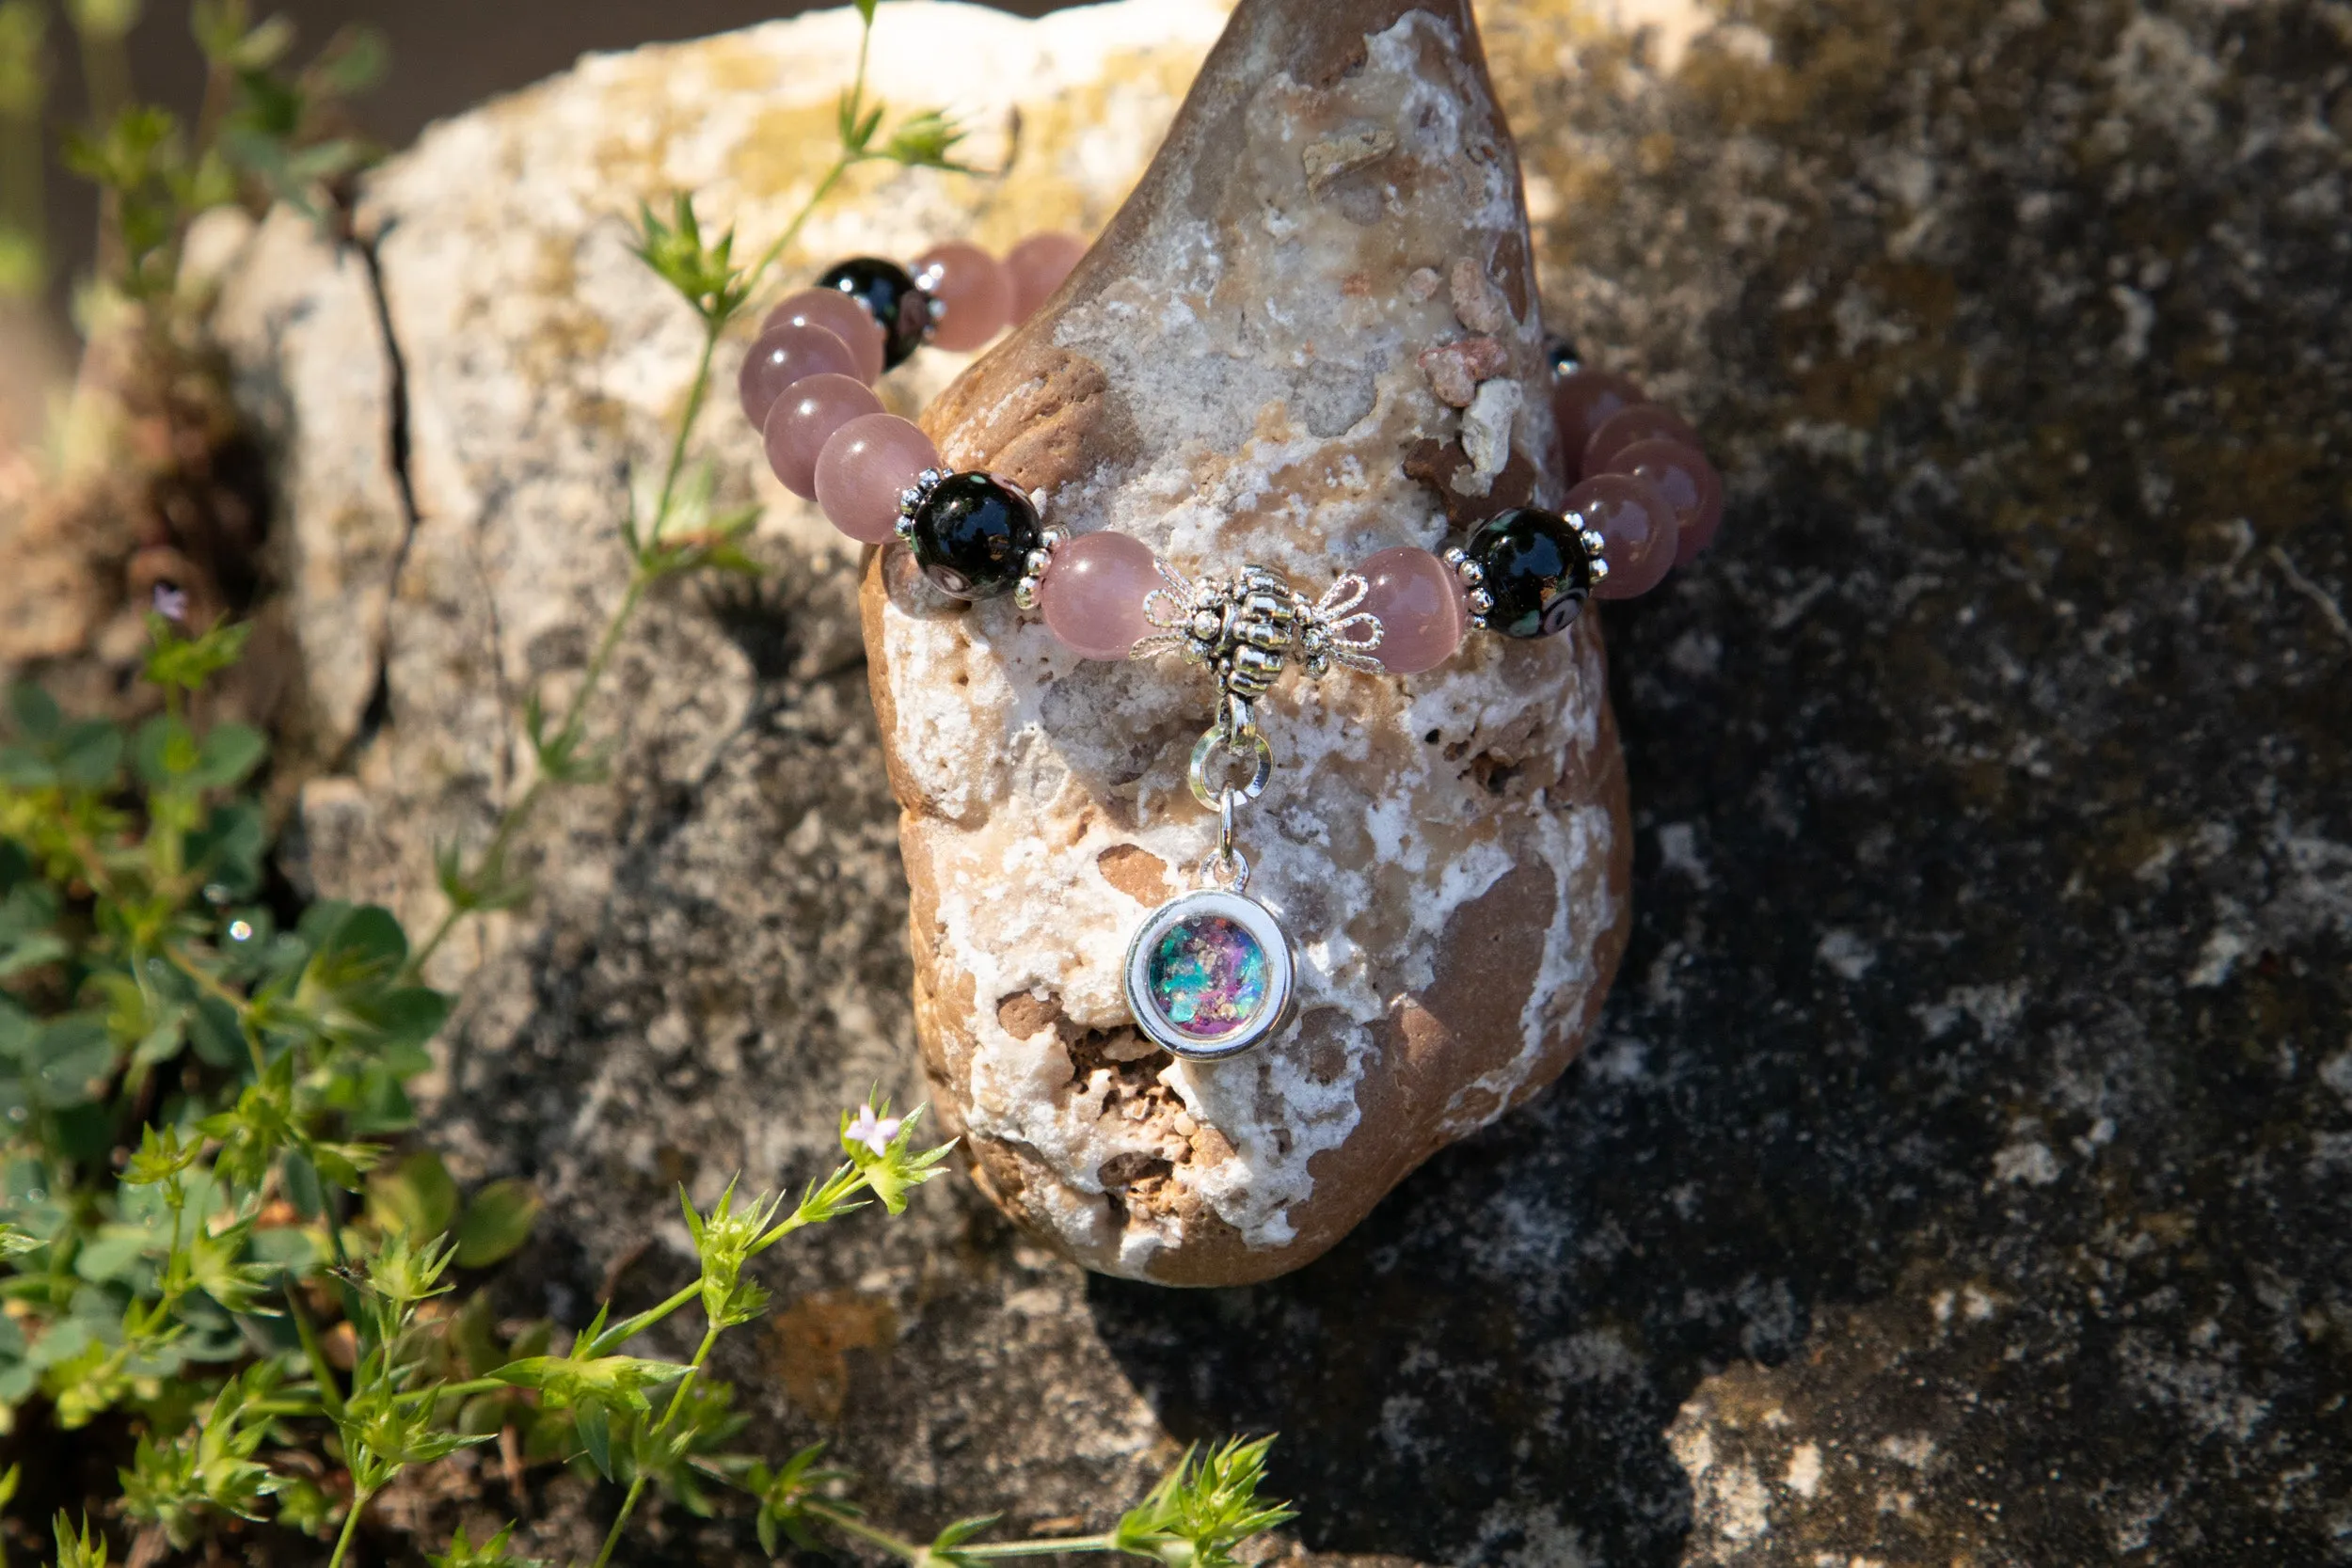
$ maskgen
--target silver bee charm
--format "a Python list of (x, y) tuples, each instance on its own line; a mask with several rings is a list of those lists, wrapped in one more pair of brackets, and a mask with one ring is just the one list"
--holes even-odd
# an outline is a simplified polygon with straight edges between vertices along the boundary
[(1352, 573), (1340, 577), (1319, 599), (1311, 601), (1273, 567), (1250, 563), (1235, 573), (1188, 579), (1163, 561), (1155, 562), (1166, 586), (1152, 591), (1145, 600), (1145, 618), (1160, 631), (1136, 642), (1131, 657), (1138, 659), (1170, 652), (1215, 671), (1224, 690), (1250, 700), (1269, 691), (1295, 653), (1308, 677), (1321, 680), (1336, 665), (1371, 673), (1381, 670), (1375, 654), (1384, 633), (1376, 615), (1357, 609), (1370, 590), (1364, 578)]

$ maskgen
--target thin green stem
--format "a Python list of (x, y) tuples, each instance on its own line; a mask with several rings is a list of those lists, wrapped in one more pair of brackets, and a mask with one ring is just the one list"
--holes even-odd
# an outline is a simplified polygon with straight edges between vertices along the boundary
[(1002, 1543), (966, 1544), (955, 1548), (959, 1556), (976, 1559), (998, 1559), (1073, 1553), (1122, 1553), (1115, 1538), (1107, 1532), (1100, 1535), (1065, 1538), (1041, 1538)]
[(641, 1473), (631, 1482), (621, 1507), (611, 1527), (595, 1560), (594, 1568), (606, 1568), (617, 1545), (618, 1541), (642, 1495), (645, 1482)]
[[(680, 1379), (662, 1416), (653, 1428), (650, 1436), (657, 1438), (667, 1432), (682, 1408), (685, 1396), (706, 1363), (722, 1331), (722, 1326), (714, 1323), (708, 1325), (683, 1375)], [(595, 1568), (605, 1568), (626, 1526), (643, 1495), (645, 1478), (641, 1470), (632, 1481), (595, 1562)]]
[[(650, 530), (637, 540), (641, 550), (659, 540), (667, 527), (692, 436), (707, 404), (716, 347), (733, 313), (706, 313), (704, 337), (685, 408), (670, 447)], [(651, 580), (641, 564), (633, 572), (626, 596), (610, 622), (555, 733), (573, 736), (623, 633)], [(744, 276), (742, 287), (747, 297), (801, 233), (810, 218), (852, 166), (873, 156), (845, 146), (790, 220)], [(548, 780), (542, 773), (516, 802), (502, 813), (487, 847), (475, 863), (474, 877), (501, 875), (505, 852), (542, 800)], [(454, 901), (437, 921), (423, 942), (415, 948), (403, 973), (412, 979), (420, 975), (469, 911)], [(862, 30), (856, 69), (850, 93), (852, 118), (862, 109), (872, 28), (870, 20)]]
[(722, 1331), (721, 1325), (713, 1323), (708, 1326), (684, 1374), (677, 1383), (662, 1417), (654, 1429), (656, 1436), (668, 1431), (680, 1411), (687, 1394), (702, 1370)]
[[(560, 720), (556, 735), (569, 735), (582, 721), (586, 705), (601, 680), (651, 581), (642, 570), (633, 571), (623, 599), (605, 627), (578, 685)], [(550, 782), (541, 773), (517, 800), (501, 814), (487, 847), (476, 863), (475, 876), (502, 876), (503, 862), (516, 838), (536, 810)], [(468, 911), (454, 903), (445, 911), (423, 943), (414, 950), (403, 972), (409, 978), (419, 976)], [(709, 356), (707, 349), (693, 404), (700, 403), (700, 388), (707, 382)]]
[(809, 218), (849, 169), (866, 159), (846, 150), (820, 179), (801, 209), (745, 276), (746, 292), (755, 289), (767, 271), (797, 239)]
[(289, 1312), (313, 1376), (319, 1385), (321, 1404), (331, 1418), (341, 1419), (345, 1405), (332, 1366), (326, 1357), (314, 1327), (299, 1304), (294, 1284), (290, 1279), (284, 1291)]
[(727, 320), (724, 316), (705, 315), (705, 332), (694, 374), (690, 385), (689, 399), (671, 447), (655, 511), (653, 539), (659, 539), (671, 513), (676, 483), (684, 466), (689, 438), (699, 420), (708, 391), (712, 360), (719, 339)]
[(355, 1488), (352, 1503), (326, 1568), (341, 1568), (354, 1537), (362, 1512), (373, 1494)]
[(802, 1511), (845, 1533), (885, 1550), (911, 1562), (918, 1562), (928, 1556), (928, 1547), (870, 1525), (857, 1514), (837, 1509), (818, 1499), (808, 1499), (801, 1504)]
[(701, 1284), (699, 1279), (682, 1288), (663, 1302), (641, 1314), (606, 1328), (587, 1348), (586, 1354), (593, 1355), (607, 1354), (700, 1297)]

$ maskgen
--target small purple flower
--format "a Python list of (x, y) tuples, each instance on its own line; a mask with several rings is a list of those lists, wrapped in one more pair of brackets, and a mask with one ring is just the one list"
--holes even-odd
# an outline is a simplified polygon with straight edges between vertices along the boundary
[(151, 602), (154, 612), (175, 625), (184, 624), (190, 606), (189, 596), (186, 591), (168, 581), (159, 581), (153, 586)]
[(862, 1105), (844, 1133), (846, 1141), (861, 1144), (878, 1157), (886, 1154), (890, 1143), (901, 1128), (903, 1121), (902, 1117), (879, 1116), (873, 1103)]

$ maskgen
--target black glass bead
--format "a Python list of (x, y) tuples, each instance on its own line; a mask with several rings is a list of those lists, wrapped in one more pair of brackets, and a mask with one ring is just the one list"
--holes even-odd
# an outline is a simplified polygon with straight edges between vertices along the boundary
[(933, 487), (913, 515), (910, 540), (914, 559), (931, 583), (947, 594), (975, 601), (1011, 593), (1025, 573), (1027, 557), (1043, 542), (1040, 516), (1026, 495), (1009, 483), (982, 472), (960, 472), (946, 477)]
[(1486, 520), (1473, 531), (1464, 546), (1466, 555), (1485, 574), (1479, 585), (1494, 601), (1486, 615), (1488, 628), (1512, 638), (1528, 639), (1556, 634), (1575, 622), (1590, 592), (1593, 573), (1577, 527), (1559, 515), (1532, 508), (1512, 508)]
[(836, 264), (819, 277), (818, 287), (839, 290), (863, 305), (883, 329), (885, 370), (901, 364), (923, 341), (930, 321), (930, 300), (905, 269), (884, 259), (854, 258)]

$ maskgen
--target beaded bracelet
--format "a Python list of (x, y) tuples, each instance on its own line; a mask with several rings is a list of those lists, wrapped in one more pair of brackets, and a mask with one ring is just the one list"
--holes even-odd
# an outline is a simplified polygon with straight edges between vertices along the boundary
[(1451, 658), (1471, 629), (1524, 640), (1565, 631), (1590, 597), (1629, 598), (1647, 591), (1710, 543), (1722, 518), (1722, 484), (1690, 427), (1623, 377), (1584, 369), (1565, 341), (1551, 345), (1552, 403), (1570, 481), (1561, 512), (1514, 506), (1485, 519), (1441, 555), (1411, 546), (1379, 550), (1311, 600), (1276, 569), (1257, 564), (1190, 578), (1133, 537), (1106, 531), (1075, 537), (1044, 526), (1038, 501), (1007, 479), (982, 472), (945, 472), (931, 441), (914, 423), (883, 412), (868, 383), (926, 342), (975, 349), (1048, 298), (1085, 249), (1070, 235), (1035, 235), (1000, 262), (970, 245), (939, 245), (908, 269), (868, 257), (843, 262), (772, 311), (742, 371), (741, 398), (783, 484), (818, 503), (845, 535), (872, 545), (901, 539), (930, 583), (970, 601), (1010, 594), (1073, 653), (1090, 659), (1129, 659), (1172, 654), (1213, 672), (1218, 686), (1216, 718), (1193, 747), (1187, 780), (1197, 801), (1218, 818), (1218, 846), (1202, 866), (1203, 885), (1162, 903), (1135, 930), (1123, 967), (1125, 997), (1140, 1033), (1178, 1056), (1211, 1061), (1247, 1051), (1279, 1030), (1291, 1012), (1296, 958), (1279, 921), (1247, 892), (1251, 868), (1235, 841), (1235, 814), (1268, 787), (1275, 759), (1255, 710), (1294, 659), (1310, 680), (1337, 669), (1408, 676)]

